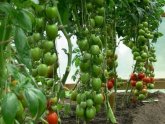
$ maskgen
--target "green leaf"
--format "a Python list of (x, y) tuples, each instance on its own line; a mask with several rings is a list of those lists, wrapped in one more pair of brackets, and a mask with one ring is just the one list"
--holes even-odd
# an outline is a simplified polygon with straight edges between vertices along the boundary
[(37, 95), (39, 103), (39, 108), (38, 112), (37, 117), (40, 117), (44, 112), (46, 108), (46, 103), (47, 101), (45, 96), (40, 90), (36, 89), (33, 88), (32, 91)]
[(13, 21), (14, 24), (19, 26), (25, 30), (28, 31), (32, 31), (32, 24), (31, 19), (28, 14), (29, 13), (25, 11), (27, 10), (21, 10), (17, 11), (17, 12)]
[(31, 65), (32, 67), (31, 63), (30, 52), (30, 48), (28, 44), (27, 38), (24, 32), (21, 28), (17, 27), (15, 32), (15, 36), (14, 38), (15, 44), (18, 54), (20, 58), (20, 61), (27, 66), (27, 68), (31, 69)]
[(7, 14), (11, 14), (14, 9), (12, 7), (9, 3), (5, 2), (1, 3), (0, 1), (0, 11), (5, 12)]
[(15, 94), (13, 93), (8, 93), (4, 98), (2, 102), (2, 115), (4, 120), (6, 124), (13, 124), (14, 123), (14, 119), (16, 115), (18, 103), (18, 100)]
[(58, 8), (61, 18), (61, 19), (63, 23), (63, 25), (64, 25), (68, 24), (70, 13), (69, 5), (69, 1), (59, 0)]
[(37, 95), (31, 90), (29, 89), (31, 88), (29, 88), (25, 90), (24, 94), (26, 103), (27, 103), (28, 108), (30, 112), (33, 117), (36, 116), (40, 108), (41, 109), (40, 107), (39, 109), (39, 103)]
[(62, 110), (63, 106), (62, 104), (57, 104), (57, 109), (58, 111)]

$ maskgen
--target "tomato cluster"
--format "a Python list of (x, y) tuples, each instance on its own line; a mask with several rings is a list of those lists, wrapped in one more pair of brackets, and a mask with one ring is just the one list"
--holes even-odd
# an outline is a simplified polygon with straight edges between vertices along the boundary
[[(35, 78), (37, 82), (41, 82), (43, 90), (47, 91), (52, 87), (55, 80), (58, 76), (57, 77), (58, 60), (55, 41), (58, 35), (58, 10), (56, 6), (48, 2), (47, 4), (40, 2), (40, 4), (35, 5), (34, 8), (34, 13), (36, 17), (33, 24), (33, 34), (29, 35), (28, 39), (31, 49), (31, 56), (32, 60), (33, 68), (31, 73)], [(53, 96), (56, 95), (51, 93), (53, 92), (46, 92), (44, 93), (51, 98), (48, 99), (47, 106), (48, 111), (49, 109), (49, 113), (46, 117), (47, 122), (50, 124), (57, 124), (58, 122), (58, 117), (56, 113), (52, 111), (52, 106), (56, 104), (57, 104), (57, 97)]]
[(103, 28), (104, 24), (104, 7), (105, 1), (103, 0), (98, 0), (96, 1), (88, 1), (86, 5), (88, 15), (86, 15), (88, 19), (82, 31), (82, 32), (78, 38), (77, 43), (81, 52), (81, 57), (80, 70), (81, 70), (80, 75), (80, 84), (76, 90), (72, 92), (71, 98), (72, 100), (76, 100), (77, 104), (76, 111), (76, 115), (80, 118), (82, 118), (88, 121), (94, 118), (97, 112), (99, 111), (104, 100), (104, 98), (102, 94), (102, 89), (103, 63), (104, 59), (103, 50), (103, 42), (101, 34), (101, 29)]
[(152, 63), (157, 61), (156, 60), (155, 51), (153, 46), (150, 45), (152, 45), (150, 41), (150, 39), (154, 39), (152, 38), (154, 37), (149, 25), (148, 22), (143, 22), (138, 25), (138, 34), (137, 41), (138, 47), (137, 45), (132, 47), (132, 49), (133, 57), (136, 62), (134, 70), (135, 73), (132, 73), (130, 77), (130, 83), (133, 88), (133, 93), (135, 97), (139, 100), (142, 100), (146, 98), (148, 93), (147, 89), (153, 89), (154, 87), (154, 68)]
[(58, 67), (58, 58), (55, 46), (55, 40), (58, 34), (58, 28), (57, 24), (58, 20), (57, 21), (58, 12), (57, 7), (51, 4), (46, 4), (46, 6), (43, 5), (46, 3), (41, 3), (36, 5), (35, 4), (34, 10), (36, 18), (34, 19), (33, 26), (33, 34), (31, 34), (28, 38), (29, 43), (31, 48), (31, 55), (33, 67), (32, 71), (32, 75), (36, 78), (37, 81), (42, 83), (44, 86), (45, 84), (49, 87), (48, 88), (52, 86), (54, 78), (55, 77), (57, 77), (56, 71)]
[(145, 73), (141, 73), (135, 74), (137, 73), (132, 73), (130, 77), (130, 83), (133, 89), (133, 93), (135, 97), (139, 100), (142, 100), (146, 98), (148, 94), (148, 90), (146, 89), (153, 89), (154, 87), (154, 82), (155, 84), (154, 79), (153, 77), (149, 77), (144, 74)]

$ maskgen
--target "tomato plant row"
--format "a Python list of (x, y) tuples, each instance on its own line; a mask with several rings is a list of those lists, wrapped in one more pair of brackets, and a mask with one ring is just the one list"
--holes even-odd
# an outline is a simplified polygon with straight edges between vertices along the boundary
[[(70, 0), (66, 1), (60, 0), (40, 0), (36, 3), (30, 0), (18, 1), (20, 0), (4, 0), (0, 2), (0, 64), (0, 102), (1, 106), (0, 113), (0, 123), (4, 124), (41, 123), (57, 124), (63, 122), (60, 118), (60, 112), (62, 111), (68, 114), (71, 106), (64, 102), (67, 96), (65, 91), (68, 90), (65, 85), (67, 79), (73, 63), (77, 66), (77, 71), (73, 77), (77, 82), (73, 90), (70, 91), (70, 98), (76, 105), (75, 115), (86, 124), (93, 119), (100, 110), (103, 105), (105, 106), (107, 115), (107, 120), (113, 123), (117, 123), (114, 112), (115, 110), (115, 99), (112, 101), (109, 99), (112, 93), (116, 94), (118, 87), (122, 84), (116, 69), (118, 67), (116, 49), (121, 41), (132, 50), (134, 62), (132, 75), (130, 73), (130, 78), (127, 82), (127, 88), (122, 103), (123, 105), (137, 102), (146, 98), (148, 94), (148, 89), (154, 88), (154, 69), (153, 64), (156, 60), (154, 44), (162, 34), (157, 30), (161, 21), (161, 16), (163, 12), (162, 8), (165, 4), (165, 0), (126, 0), (122, 1), (104, 0), (88, 0), (82, 1)], [(59, 31), (61, 31), (67, 40), (68, 50), (63, 49), (67, 57), (67, 66), (64, 74), (61, 78), (57, 72), (59, 68), (59, 56), (56, 44), (57, 39), (60, 37)], [(72, 43), (71, 38), (74, 34), (77, 38), (77, 42), (78, 48), (72, 50)], [(72, 59), (73, 53), (77, 55)], [(132, 90), (128, 95), (128, 89)], [(116, 41), (120, 38), (120, 42)]]

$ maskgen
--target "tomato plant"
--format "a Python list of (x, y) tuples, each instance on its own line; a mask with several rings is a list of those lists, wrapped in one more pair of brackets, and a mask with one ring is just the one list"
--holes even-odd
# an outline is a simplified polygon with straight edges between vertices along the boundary
[[(52, 124), (61, 123), (60, 115), (60, 111), (63, 110), (68, 114), (70, 106), (62, 102), (67, 96), (65, 90), (67, 89), (65, 85), (73, 63), (76, 65), (77, 69), (76, 73), (73, 77), (78, 81), (71, 93), (70, 99), (76, 102), (76, 115), (86, 123), (94, 119), (97, 113), (101, 110), (101, 106), (105, 105), (107, 117), (108, 120), (115, 124), (117, 122), (113, 111), (115, 107), (115, 100), (113, 100), (114, 104), (110, 106), (109, 95), (117, 93), (117, 89), (122, 81), (117, 73), (118, 61), (118, 56), (116, 50), (121, 41), (131, 49), (134, 61), (133, 71), (127, 83), (126, 91), (123, 100), (124, 104), (131, 99), (139, 101), (143, 100), (147, 97), (149, 89), (153, 89), (155, 84), (154, 71), (154, 62), (157, 62), (154, 45), (161, 34), (158, 30), (159, 24), (162, 21), (160, 17), (163, 13), (162, 8), (165, 3), (165, 0), (155, 0), (155, 2), (147, 0), (139, 1), (135, 0), (127, 1), (90, 0), (82, 1), (77, 1), (73, 0), (67, 1), (60, 0), (56, 1), (50, 0), (39, 0), (38, 2), (31, 0), (4, 0), (0, 2), (0, 63), (0, 102), (1, 106), (0, 111), (0, 121), (7, 124), (20, 123), (47, 123)], [(67, 56), (67, 65), (63, 75), (58, 74), (59, 66), (59, 52), (56, 45), (58, 39), (62, 32), (66, 40), (68, 49), (62, 49)], [(72, 36), (76, 36), (78, 48), (72, 49)], [(74, 59), (72, 54), (76, 54)], [(131, 92), (127, 94), (130, 88)]]

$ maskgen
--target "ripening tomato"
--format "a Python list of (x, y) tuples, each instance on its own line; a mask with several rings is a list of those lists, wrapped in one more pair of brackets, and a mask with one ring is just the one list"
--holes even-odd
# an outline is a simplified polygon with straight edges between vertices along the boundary
[(132, 87), (135, 87), (136, 85), (136, 81), (135, 80), (131, 80), (130, 82)]
[(49, 124), (58, 124), (58, 117), (56, 113), (54, 112), (50, 112), (47, 116), (47, 120)]
[(146, 95), (148, 92), (146, 88), (143, 88), (141, 92), (142, 94)]
[(150, 83), (154, 83), (155, 80), (154, 77), (150, 77)]

